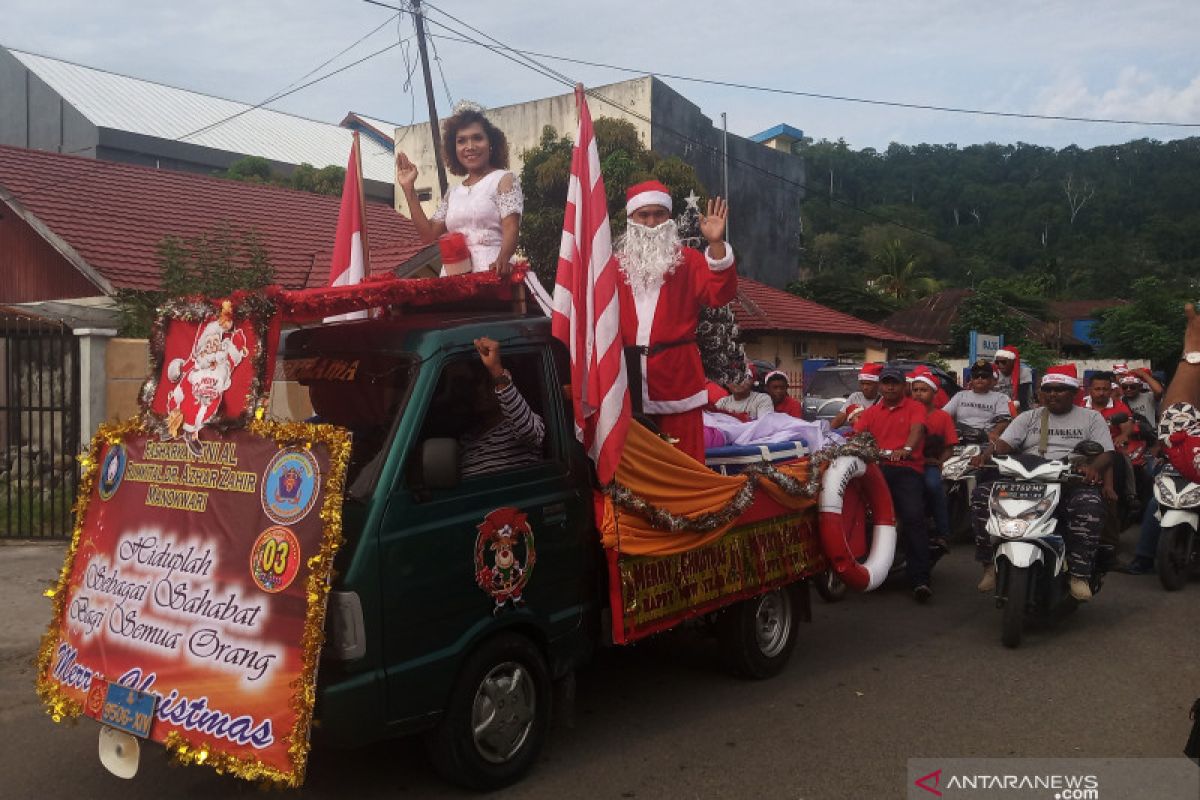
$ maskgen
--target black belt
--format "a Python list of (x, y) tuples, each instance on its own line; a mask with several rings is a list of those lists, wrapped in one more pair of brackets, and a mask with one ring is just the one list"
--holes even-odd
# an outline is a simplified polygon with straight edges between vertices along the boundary
[(650, 346), (634, 345), (623, 348), (627, 351), (632, 351), (642, 356), (655, 355), (666, 350), (681, 346), (692, 344), (696, 344), (696, 338), (686, 338), (665, 342), (661, 342)]

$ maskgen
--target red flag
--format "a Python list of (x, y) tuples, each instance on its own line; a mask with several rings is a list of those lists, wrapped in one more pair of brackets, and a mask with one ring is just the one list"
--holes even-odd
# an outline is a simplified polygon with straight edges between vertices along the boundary
[(552, 334), (567, 345), (571, 359), (571, 382), (577, 434), (595, 463), (602, 485), (614, 479), (631, 416), (626, 368), (622, 348), (618, 286), (621, 276), (612, 249), (605, 193), (593, 127), (582, 84), (575, 87), (579, 124), (573, 149), (571, 172), (553, 303)]
[[(356, 284), (362, 282), (369, 269), (368, 247), (359, 140), (359, 133), (355, 131), (349, 160), (346, 171), (330, 270), (330, 287)], [(328, 318), (324, 321), (332, 321), (367, 317), (367, 311), (360, 311)]]

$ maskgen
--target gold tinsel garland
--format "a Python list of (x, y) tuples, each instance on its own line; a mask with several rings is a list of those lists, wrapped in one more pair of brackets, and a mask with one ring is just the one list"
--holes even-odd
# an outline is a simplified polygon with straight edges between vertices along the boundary
[[(240, 758), (214, 750), (207, 743), (197, 745), (175, 730), (167, 735), (164, 744), (177, 763), (210, 765), (220, 774), (230, 774), (251, 781), (264, 781), (298, 788), (304, 781), (312, 714), (316, 696), (316, 668), (324, 638), (323, 626), (333, 560), (342, 542), (342, 497), (352, 438), (346, 430), (331, 425), (263, 420), (261, 407), (247, 428), (251, 434), (274, 440), (279, 447), (326, 445), (329, 451), (329, 465), (320, 517), (323, 523), (320, 551), (306, 561), (309, 571), (306, 586), (307, 609), (301, 645), (302, 659), (301, 675), (291, 685), (294, 690), (290, 706), (297, 716), (292, 730), (286, 737), (291, 771), (280, 770), (253, 758)], [(59, 637), (59, 626), (69, 580), (82, 533), (84, 516), (99, 467), (99, 454), (104, 444), (117, 444), (131, 434), (152, 434), (152, 427), (139, 417), (117, 425), (102, 424), (80, 461), (83, 472), (74, 511), (76, 523), (57, 587), (45, 593), (53, 599), (52, 622), (42, 641), (37, 658), (37, 691), (54, 722), (76, 719), (82, 712), (82, 706), (64, 693), (58, 683), (47, 678)]]

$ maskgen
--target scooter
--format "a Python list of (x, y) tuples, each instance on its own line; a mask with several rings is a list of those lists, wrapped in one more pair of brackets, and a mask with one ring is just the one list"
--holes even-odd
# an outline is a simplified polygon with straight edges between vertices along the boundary
[[(1066, 460), (1047, 460), (1034, 455), (994, 456), (994, 461), (1000, 476), (991, 489), (986, 529), (992, 540), (997, 579), (996, 602), (1003, 612), (1001, 641), (1007, 647), (1014, 648), (1020, 645), (1027, 616), (1052, 617), (1073, 610), (1079, 604), (1070, 594), (1065, 541), (1057, 531), (1058, 521), (1055, 515), (1065, 484), (1080, 479), (1074, 471), (1075, 465), (1103, 451), (1096, 442), (1082, 442)], [(1089, 583), (1093, 594), (1099, 593), (1104, 575), (1094, 569)]]
[(1168, 465), (1155, 477), (1154, 494), (1158, 504), (1157, 517), (1160, 523), (1161, 531), (1155, 556), (1155, 564), (1161, 582), (1166, 590), (1175, 591), (1184, 588), (1191, 577), (1200, 573), (1200, 538), (1197, 534), (1200, 520), (1200, 484), (1189, 481)]
[(972, 462), (980, 455), (987, 440), (986, 433), (975, 429), (964, 429), (982, 434), (982, 440), (972, 436), (969, 441), (963, 429), (959, 428), (960, 444), (953, 447), (952, 454), (942, 465), (942, 477), (950, 522), (951, 537), (954, 541), (963, 542), (971, 541), (972, 535), (972, 525), (970, 509), (970, 499), (976, 485), (978, 469)]

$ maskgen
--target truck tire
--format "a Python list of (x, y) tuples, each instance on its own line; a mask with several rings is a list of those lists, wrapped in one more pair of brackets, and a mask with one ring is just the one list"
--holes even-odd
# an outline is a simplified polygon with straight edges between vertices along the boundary
[(1195, 536), (1190, 526), (1181, 524), (1166, 528), (1161, 531), (1155, 556), (1155, 563), (1160, 582), (1167, 591), (1178, 591), (1185, 587), (1191, 575), (1192, 550), (1195, 546)]
[(811, 579), (818, 594), (825, 602), (832, 603), (839, 602), (845, 599), (848, 590), (847, 586), (831, 567)]
[(1007, 571), (1006, 590), (1006, 600), (1003, 607), (1002, 624), (1002, 642), (1005, 647), (1012, 648), (1018, 647), (1022, 638), (1030, 574), (1029, 569), (1010, 566)]
[(773, 677), (781, 672), (788, 662), (796, 643), (798, 622), (796, 588), (787, 585), (734, 605), (717, 619), (717, 635), (725, 663), (734, 674), (747, 679), (760, 680)]
[(471, 789), (489, 791), (507, 786), (519, 780), (532, 766), (544, 744), (551, 715), (552, 686), (543, 654), (527, 637), (513, 633), (502, 633), (484, 642), (467, 659), (460, 672), (443, 718), (426, 739), (426, 746), (435, 768), (446, 780)]

